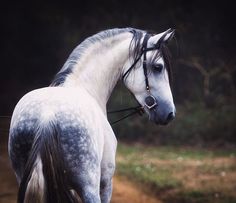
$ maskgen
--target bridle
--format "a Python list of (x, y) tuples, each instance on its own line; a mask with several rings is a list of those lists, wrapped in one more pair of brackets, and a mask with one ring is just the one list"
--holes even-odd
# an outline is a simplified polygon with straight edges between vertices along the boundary
[[(115, 113), (117, 113), (129, 111), (133, 111), (132, 112), (117, 120), (111, 123), (112, 124), (114, 124), (126, 118), (135, 114), (137, 114), (142, 115), (144, 112), (144, 106), (145, 106), (150, 110), (154, 108), (154, 107), (158, 105), (157, 101), (153, 95), (151, 94), (149, 84), (147, 69), (147, 57), (146, 55), (148, 51), (159, 50), (160, 48), (161, 43), (162, 39), (164, 36), (160, 38), (156, 44), (152, 47), (149, 47), (148, 49), (147, 45), (149, 38), (153, 35), (146, 33), (144, 37), (143, 43), (140, 54), (130, 67), (124, 74), (122, 77), (122, 81), (123, 80), (127, 77), (130, 72), (135, 66), (141, 58), (143, 55), (143, 73), (144, 71), (146, 90), (148, 95), (145, 99), (145, 105), (143, 106), (140, 105), (135, 107), (127, 108), (118, 110), (110, 111), (106, 112), (110, 114)], [(10, 116), (0, 116), (0, 118), (5, 118), (9, 119), (12, 117)]]
[(153, 47), (149, 47), (148, 49), (147, 44), (149, 39), (152, 35), (147, 33), (144, 37), (143, 44), (140, 55), (139, 56), (134, 62), (131, 66), (124, 74), (122, 77), (123, 80), (127, 77), (130, 71), (134, 68), (137, 63), (141, 58), (143, 55), (143, 73), (144, 71), (146, 89), (148, 95), (145, 99), (145, 106), (150, 110), (154, 108), (154, 107), (158, 105), (157, 101), (153, 95), (151, 94), (148, 77), (147, 68), (147, 56), (146, 56), (148, 51), (158, 50), (160, 47), (160, 43), (158, 42), (162, 40), (159, 40)]
[[(147, 57), (146, 55), (148, 51), (159, 50), (161, 46), (161, 43), (165, 36), (164, 34), (153, 47), (149, 47), (148, 49), (147, 45), (149, 38), (153, 35), (146, 33), (144, 37), (143, 43), (140, 54), (127, 71), (126, 71), (122, 77), (122, 81), (123, 80), (127, 77), (130, 72), (141, 58), (143, 55), (143, 73), (144, 71), (146, 90), (148, 95), (145, 99), (145, 105), (143, 106), (140, 105), (135, 107), (127, 108), (118, 110), (110, 111), (106, 112), (110, 114), (112, 113), (116, 113), (128, 111), (132, 111), (132, 112), (117, 120), (111, 123), (112, 124), (114, 124), (130, 116), (139, 113), (137, 114), (142, 115), (144, 112), (144, 106), (145, 106), (150, 110), (157, 106), (158, 105), (157, 101), (150, 91), (149, 83), (147, 71)], [(0, 118), (5, 118), (9, 119), (12, 117), (10, 116), (0, 116)], [(171, 31), (170, 29), (169, 32)]]
[(147, 93), (148, 96), (145, 98), (145, 102), (144, 106), (139, 105), (139, 106), (123, 109), (112, 111), (107, 112), (110, 113), (117, 113), (127, 111), (132, 111), (131, 113), (111, 123), (112, 124), (114, 124), (130, 116), (139, 113), (137, 114), (142, 115), (144, 112), (144, 107), (146, 107), (150, 110), (157, 106), (158, 105), (157, 101), (153, 95), (151, 94), (148, 77), (147, 68), (147, 53), (148, 51), (159, 50), (162, 39), (161, 37), (153, 47), (149, 47), (148, 49), (147, 45), (149, 38), (153, 35), (146, 33), (144, 37), (143, 43), (140, 54), (130, 67), (124, 74), (122, 77), (122, 81), (123, 80), (128, 77), (128, 75), (130, 72), (135, 66), (141, 58), (143, 55), (143, 70), (145, 78), (145, 86)]

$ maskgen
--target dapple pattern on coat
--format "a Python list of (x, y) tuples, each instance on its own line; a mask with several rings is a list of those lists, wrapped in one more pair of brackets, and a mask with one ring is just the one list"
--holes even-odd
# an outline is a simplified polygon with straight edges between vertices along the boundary
[[(112, 191), (112, 178), (115, 168), (115, 157), (117, 142), (116, 138), (107, 118), (106, 104), (117, 82), (127, 71), (139, 56), (141, 60), (132, 68), (124, 81), (125, 86), (132, 92), (151, 120), (158, 124), (167, 123), (169, 113), (174, 115), (175, 109), (169, 82), (170, 75), (169, 62), (165, 55), (166, 43), (173, 35), (173, 31), (169, 30), (159, 34), (154, 34), (148, 39), (147, 47), (153, 47), (157, 42), (164, 46), (146, 53), (149, 85), (151, 94), (157, 101), (158, 105), (151, 109), (146, 108), (145, 99), (149, 94), (145, 88), (145, 78), (143, 73), (142, 64), (143, 59), (140, 55), (143, 39), (147, 32), (131, 28), (106, 30), (86, 39), (72, 53), (49, 87), (34, 90), (28, 93), (19, 101), (14, 110), (11, 122), (9, 140), (9, 155), (19, 184), (18, 203), (36, 202), (77, 202), (81, 201), (87, 203), (110, 202)], [(156, 71), (157, 65), (164, 68)]]

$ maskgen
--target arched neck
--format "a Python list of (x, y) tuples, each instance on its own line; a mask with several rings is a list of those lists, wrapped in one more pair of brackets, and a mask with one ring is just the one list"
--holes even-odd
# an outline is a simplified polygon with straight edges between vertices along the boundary
[(85, 51), (77, 62), (71, 73), (67, 77), (63, 85), (65, 87), (77, 87), (84, 88), (98, 103), (101, 107), (105, 114), (106, 112), (106, 105), (109, 98), (117, 82), (124, 72), (125, 68), (130, 65), (129, 58), (129, 47), (132, 37), (132, 33), (123, 33), (96, 43)]

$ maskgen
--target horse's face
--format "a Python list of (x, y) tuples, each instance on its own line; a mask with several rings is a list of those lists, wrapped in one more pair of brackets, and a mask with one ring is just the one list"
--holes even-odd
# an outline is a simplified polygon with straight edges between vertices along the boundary
[[(164, 125), (171, 121), (175, 116), (175, 112), (176, 112), (169, 81), (169, 74), (167, 66), (167, 61), (165, 61), (164, 53), (160, 50), (155, 50), (146, 52), (146, 61), (147, 75), (149, 87), (149, 91), (147, 91), (143, 66), (143, 56), (137, 64), (135, 68), (131, 71), (129, 75), (125, 80), (125, 84), (128, 88), (135, 96), (138, 101), (144, 108), (146, 112), (149, 116), (150, 120), (158, 124)], [(152, 47), (159, 41), (162, 47), (173, 35), (173, 32), (167, 31), (166, 32), (153, 36), (148, 40), (147, 44), (147, 48)], [(148, 107), (147, 102), (148, 104), (147, 97), (151, 95), (154, 97), (156, 104), (153, 108)]]

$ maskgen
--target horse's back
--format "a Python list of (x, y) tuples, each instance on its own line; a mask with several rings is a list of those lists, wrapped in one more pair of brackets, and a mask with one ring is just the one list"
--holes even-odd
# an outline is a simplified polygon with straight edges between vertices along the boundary
[[(73, 170), (78, 167), (77, 165), (86, 160), (92, 165), (98, 162), (98, 157), (95, 152), (95, 149), (98, 143), (91, 136), (93, 133), (89, 126), (95, 119), (96, 115), (101, 113), (94, 113), (91, 108), (92, 113), (87, 110), (88, 105), (85, 95), (73, 93), (69, 89), (52, 87), (35, 90), (25, 95), (18, 103), (14, 111), (11, 123), (9, 143), (9, 152), (12, 162), (13, 167), (16, 172), (19, 182), (21, 178), (29, 155), (29, 153), (35, 138), (36, 132), (39, 128), (49, 128), (51, 123), (60, 133), (60, 137), (61, 145), (64, 151), (65, 159), (68, 164), (70, 169)], [(81, 157), (80, 161), (75, 162), (77, 156)]]
[(16, 106), (14, 110), (11, 122), (10, 131), (17, 128), (19, 130), (29, 130), (36, 125), (34, 123), (43, 124), (50, 120), (55, 119), (59, 121), (61, 126), (65, 125), (64, 120), (70, 120), (74, 119), (72, 123), (78, 122), (82, 123), (89, 122), (93, 122), (89, 119), (95, 119), (94, 116), (100, 116), (102, 113), (99, 106), (95, 103), (93, 99), (83, 92), (79, 91), (77, 92), (73, 89), (69, 88), (55, 87), (48, 87), (46, 88), (38, 89), (30, 92), (23, 96)]

